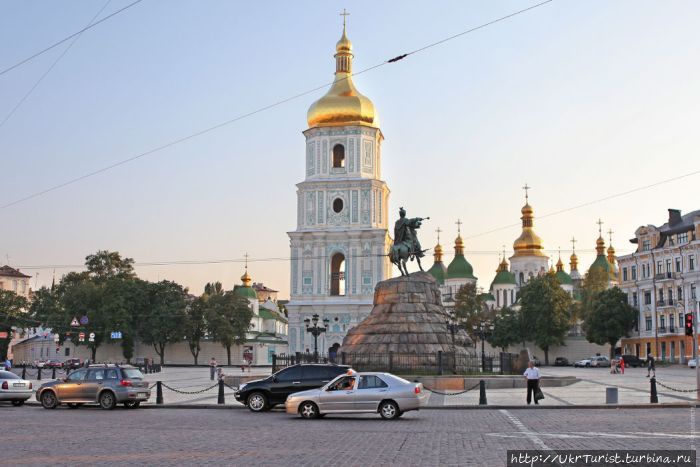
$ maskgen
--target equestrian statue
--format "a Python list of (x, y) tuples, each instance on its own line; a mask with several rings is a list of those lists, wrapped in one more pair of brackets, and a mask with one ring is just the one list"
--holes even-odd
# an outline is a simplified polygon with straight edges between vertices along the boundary
[(422, 221), (430, 219), (429, 217), (423, 218), (406, 218), (406, 211), (402, 206), (399, 211), (400, 218), (396, 221), (394, 229), (394, 241), (389, 254), (391, 262), (397, 266), (403, 276), (409, 276), (406, 266), (406, 262), (415, 258), (421, 271), (423, 270), (420, 260), (426, 250), (422, 250), (417, 235), (416, 230), (421, 227)]

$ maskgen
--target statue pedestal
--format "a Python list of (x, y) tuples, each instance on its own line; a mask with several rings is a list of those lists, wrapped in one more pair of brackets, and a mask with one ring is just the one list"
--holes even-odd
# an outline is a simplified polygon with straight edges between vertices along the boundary
[(464, 331), (455, 333), (455, 343), (447, 325), (448, 315), (442, 306), (439, 288), (434, 278), (426, 272), (417, 272), (406, 276), (402, 276), (379, 282), (375, 288), (374, 307), (368, 317), (349, 331), (344, 339), (340, 352), (344, 352), (349, 359), (346, 363), (352, 365), (354, 360), (358, 361), (359, 355), (380, 354), (396, 354), (397, 358), (409, 354), (419, 354), (436, 357), (438, 352), (458, 356), (467, 354), (467, 350), (463, 345), (471, 345), (471, 341)]

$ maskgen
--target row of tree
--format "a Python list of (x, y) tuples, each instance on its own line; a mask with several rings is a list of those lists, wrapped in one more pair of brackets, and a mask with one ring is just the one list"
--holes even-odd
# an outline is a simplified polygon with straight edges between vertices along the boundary
[(634, 326), (638, 315), (637, 310), (628, 304), (627, 295), (617, 287), (608, 288), (608, 273), (599, 268), (594, 268), (586, 275), (581, 288), (580, 300), (575, 300), (561, 286), (554, 273), (548, 273), (532, 279), (520, 289), (519, 296), (520, 311), (507, 307), (491, 311), (486, 308), (482, 297), (478, 294), (474, 284), (465, 284), (455, 297), (455, 313), (457, 320), (463, 323), (469, 333), (479, 321), (488, 320), (495, 326), (492, 331), (485, 336), (490, 345), (504, 349), (516, 344), (525, 345), (525, 341), (531, 341), (544, 351), (545, 364), (549, 364), (549, 349), (553, 346), (562, 345), (571, 328), (579, 321), (583, 321), (583, 330), (587, 340), (600, 345), (609, 344), (612, 359), (615, 345), (620, 338), (627, 336)]
[[(71, 272), (63, 276), (59, 283), (36, 291), (31, 302), (10, 292), (0, 293), (0, 327), (10, 328), (45, 327), (59, 335), (59, 344), (69, 338), (75, 345), (85, 345), (90, 349), (93, 362), (98, 348), (110, 339), (112, 332), (120, 331), (123, 357), (128, 361), (134, 356), (135, 341), (139, 341), (152, 346), (163, 364), (168, 344), (186, 341), (197, 365), (202, 341), (207, 338), (220, 343), (227, 349), (228, 364), (231, 365), (231, 346), (244, 344), (253, 314), (249, 302), (232, 291), (225, 291), (220, 283), (206, 284), (204, 293), (198, 297), (190, 295), (187, 289), (173, 281), (148, 282), (135, 276), (132, 258), (122, 258), (118, 252), (100, 251), (86, 257), (84, 272)], [(87, 317), (88, 324), (79, 327), (71, 326), (72, 319)], [(81, 331), (87, 335), (94, 333), (94, 341), (79, 342), (78, 335)]]

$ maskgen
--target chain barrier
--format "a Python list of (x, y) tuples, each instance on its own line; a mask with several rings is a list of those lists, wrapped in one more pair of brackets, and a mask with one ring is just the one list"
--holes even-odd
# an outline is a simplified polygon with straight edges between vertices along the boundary
[(481, 382), (478, 383), (472, 387), (465, 390), (454, 393), (448, 393), (435, 390), (425, 387), (423, 388), (430, 392), (433, 393), (445, 396), (452, 396), (464, 394), (478, 387), (479, 387), (480, 383)]
[(231, 386), (224, 382), (224, 386), (225, 386), (234, 391), (238, 391), (238, 387)]
[(210, 390), (218, 387), (220, 383), (217, 383), (207, 388), (201, 390), (195, 391), (184, 391), (179, 389), (173, 388), (169, 386), (164, 383), (161, 383), (163, 387), (176, 393), (188, 395), (191, 395), (200, 394)]
[(656, 384), (669, 390), (682, 393), (693, 393), (698, 391), (698, 389), (697, 388), (693, 389), (680, 389), (671, 387), (664, 384), (657, 380), (656, 379)]
[(150, 387), (149, 385), (149, 390), (152, 389), (157, 386), (157, 382), (153, 383)]

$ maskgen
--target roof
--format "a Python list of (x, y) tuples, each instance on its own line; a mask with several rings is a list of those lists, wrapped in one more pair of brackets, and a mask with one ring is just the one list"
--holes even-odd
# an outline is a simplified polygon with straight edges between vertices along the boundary
[(456, 278), (477, 279), (473, 274), (473, 268), (463, 255), (456, 254), (450, 263), (447, 269), (447, 278), (450, 279)]
[(258, 292), (279, 292), (276, 290), (274, 290), (267, 287), (262, 283), (252, 283), (252, 288)]
[(239, 285), (235, 285), (233, 291), (235, 293), (239, 296), (244, 298), (257, 300), (257, 295), (255, 291), (252, 287), (248, 286)]
[(562, 270), (555, 272), (555, 275), (560, 284), (565, 285), (573, 285), (573, 282), (571, 277), (569, 274)]
[(18, 270), (7, 265), (3, 265), (5, 266), (0, 267), (0, 276), (12, 277), (25, 278), (30, 278), (31, 276), (23, 274)]
[(478, 295), (484, 300), (489, 301), (495, 301), (495, 297), (490, 293), (482, 293)]
[(507, 270), (500, 270), (496, 275), (491, 285), (495, 285), (502, 284), (512, 285), (516, 284), (516, 279), (514, 274)]
[(287, 320), (276, 313), (265, 308), (259, 308), (258, 315), (263, 319), (272, 319), (286, 323), (288, 321)]
[(441, 262), (435, 262), (431, 268), (427, 272), (433, 276), (440, 285), (444, 284), (445, 279), (447, 275), (447, 269), (444, 264), (440, 261)]

